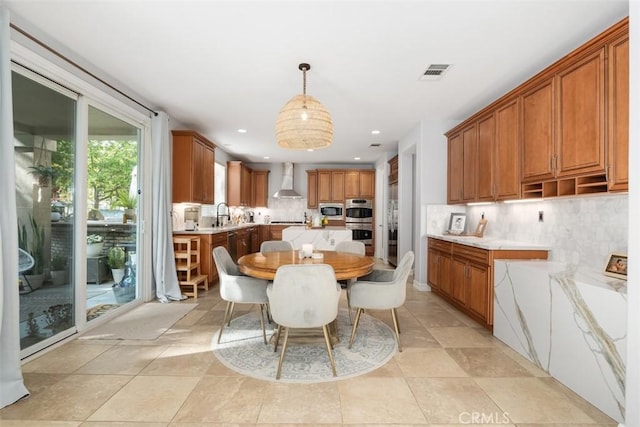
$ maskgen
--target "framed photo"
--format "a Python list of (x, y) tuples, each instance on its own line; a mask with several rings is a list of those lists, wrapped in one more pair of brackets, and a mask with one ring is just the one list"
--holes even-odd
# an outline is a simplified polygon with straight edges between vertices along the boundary
[(625, 280), (627, 280), (627, 255), (619, 253), (611, 253), (608, 257), (607, 262), (605, 266), (604, 273), (605, 275)]
[(466, 213), (451, 213), (449, 227), (448, 232), (451, 234), (461, 234), (464, 232), (466, 223)]

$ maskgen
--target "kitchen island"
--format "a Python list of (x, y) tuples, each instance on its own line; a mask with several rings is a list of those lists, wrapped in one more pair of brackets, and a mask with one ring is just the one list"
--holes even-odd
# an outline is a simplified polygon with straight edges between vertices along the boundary
[(329, 226), (322, 228), (308, 228), (304, 226), (293, 226), (285, 228), (282, 232), (282, 240), (286, 241), (290, 241), (296, 250), (301, 248), (303, 244), (312, 244), (315, 250), (335, 250), (335, 246), (342, 241), (352, 240), (352, 231), (340, 226)]

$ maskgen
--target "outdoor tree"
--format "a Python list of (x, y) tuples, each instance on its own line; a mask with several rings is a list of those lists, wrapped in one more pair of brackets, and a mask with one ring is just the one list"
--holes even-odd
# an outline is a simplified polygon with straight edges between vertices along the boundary
[(90, 201), (89, 205), (96, 209), (100, 208), (100, 202), (108, 201), (110, 205), (116, 202), (123, 190), (128, 192), (131, 179), (131, 173), (137, 162), (137, 141), (90, 140), (88, 147), (88, 188)]

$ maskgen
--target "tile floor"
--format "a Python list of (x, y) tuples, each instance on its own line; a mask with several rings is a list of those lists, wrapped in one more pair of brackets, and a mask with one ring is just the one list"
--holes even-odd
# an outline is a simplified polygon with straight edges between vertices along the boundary
[[(404, 350), (381, 368), (363, 376), (334, 382), (315, 384), (283, 384), (244, 377), (224, 367), (209, 350), (209, 343), (223, 316), (225, 304), (221, 301), (215, 287), (198, 298), (198, 306), (155, 341), (74, 340), (24, 365), (24, 378), (32, 397), (0, 410), (0, 423), (3, 427), (24, 426), (205, 426), (282, 425), (287, 424), (332, 426), (431, 425), (460, 425), (479, 424), (528, 426), (561, 424), (574, 426), (617, 425), (614, 421), (494, 338), (490, 333), (431, 293), (416, 291), (409, 284), (406, 303), (399, 311)], [(388, 313), (372, 313), (390, 323)], [(235, 311), (249, 310), (249, 306), (240, 306)]]

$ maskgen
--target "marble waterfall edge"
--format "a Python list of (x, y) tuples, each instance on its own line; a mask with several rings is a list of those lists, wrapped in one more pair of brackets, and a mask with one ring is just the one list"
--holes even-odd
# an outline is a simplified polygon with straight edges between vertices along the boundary
[(282, 240), (290, 241), (296, 250), (300, 249), (303, 244), (312, 244), (315, 250), (335, 250), (335, 246), (341, 241), (352, 240), (352, 231), (342, 227), (330, 227), (314, 229), (309, 229), (303, 226), (291, 226), (282, 230)]
[(596, 272), (584, 272), (558, 262), (522, 261), (495, 261), (494, 326), (494, 335), (618, 422), (622, 422), (625, 409), (625, 365), (627, 324), (626, 320), (627, 308), (626, 282), (609, 278)]

